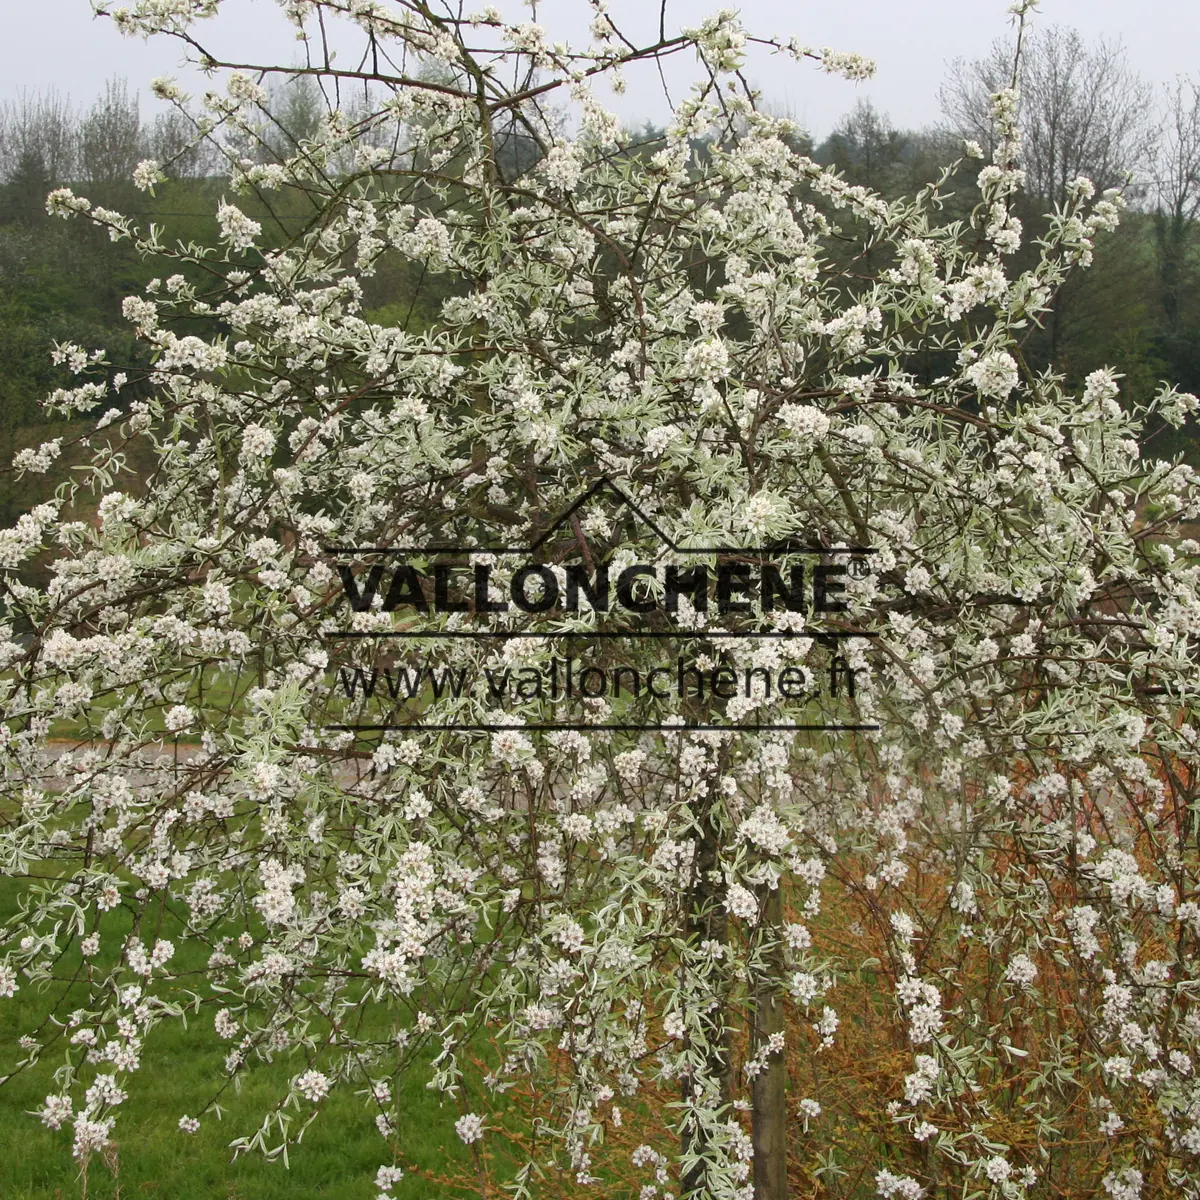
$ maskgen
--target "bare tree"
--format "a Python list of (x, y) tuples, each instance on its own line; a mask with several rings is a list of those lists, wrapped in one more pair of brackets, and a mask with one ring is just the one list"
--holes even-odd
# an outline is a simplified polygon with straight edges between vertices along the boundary
[(159, 114), (148, 129), (146, 148), (150, 157), (159, 162), (168, 176), (180, 178), (201, 178), (215, 173), (220, 169), (219, 155), (209, 139), (200, 135), (193, 120), (181, 111), (173, 109)]
[(1169, 333), (1176, 331), (1180, 322), (1184, 277), (1191, 247), (1196, 237), (1196, 222), (1200, 215), (1200, 81), (1180, 76), (1168, 89), (1165, 119), (1157, 148), (1154, 176), (1154, 222), (1162, 304)]
[(297, 75), (272, 87), (269, 105), (271, 121), (265, 132), (265, 139), (275, 159), (282, 160), (294, 155), (301, 143), (315, 136), (327, 109), (326, 101), (313, 77), (308, 75)]
[(26, 174), (36, 165), (36, 172), (51, 182), (62, 182), (72, 178), (75, 165), (77, 118), (68, 98), (53, 89), (36, 94), (23, 92), (19, 99), (0, 105), (0, 178), (9, 183), (19, 174)]
[(129, 180), (138, 162), (144, 155), (145, 146), (136, 96), (130, 96), (125, 80), (113, 78), (106, 85), (105, 90), (85, 116), (79, 131), (79, 173), (84, 180), (96, 183), (124, 182)]
[[(1153, 145), (1153, 90), (1129, 67), (1123, 45), (1102, 38), (1088, 43), (1076, 29), (1052, 26), (1031, 34), (1018, 77), (1022, 95), (1023, 160), (1030, 193), (1046, 202), (1062, 204), (1071, 179), (1084, 174), (1100, 188), (1122, 185), (1128, 174), (1148, 167)], [(938, 95), (944, 112), (959, 133), (989, 146), (992, 141), (989, 95), (1011, 84), (1013, 50), (1004, 40), (997, 40), (986, 57), (974, 61), (956, 60)]]
[(895, 128), (887, 115), (879, 112), (869, 100), (861, 98), (820, 147), (820, 156), (834, 165), (851, 173), (856, 181), (878, 188), (886, 171), (901, 159), (905, 137)]
[[(1085, 175), (1100, 189), (1125, 185), (1149, 172), (1154, 148), (1153, 89), (1129, 67), (1122, 44), (1101, 39), (1089, 43), (1076, 29), (1052, 26), (1026, 34), (1016, 81), (1021, 91), (1022, 165), (1026, 172), (1026, 192), (1037, 213), (1067, 205), (1070, 181)], [(959, 134), (994, 149), (989, 96), (1013, 83), (1013, 47), (1000, 38), (984, 58), (971, 62), (956, 59), (939, 94), (942, 108)], [(1045, 322), (1047, 360), (1067, 365), (1078, 281), (1060, 286)]]

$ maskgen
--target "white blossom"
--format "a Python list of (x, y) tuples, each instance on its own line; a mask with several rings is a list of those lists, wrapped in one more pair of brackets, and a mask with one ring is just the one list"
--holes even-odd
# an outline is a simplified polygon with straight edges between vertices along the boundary
[(326, 1075), (315, 1070), (308, 1070), (299, 1076), (295, 1081), (295, 1088), (301, 1095), (314, 1104), (320, 1102), (329, 1092), (332, 1083)]
[(456, 1132), (463, 1143), (469, 1145), (480, 1140), (483, 1136), (484, 1130), (484, 1123), (481, 1117), (473, 1113), (468, 1113), (457, 1119), (455, 1123)]
[(1038, 975), (1036, 964), (1025, 954), (1016, 954), (1009, 962), (1005, 970), (1005, 980), (1019, 987), (1028, 987)]
[(222, 239), (229, 243), (231, 249), (236, 253), (241, 253), (253, 247), (255, 240), (262, 234), (262, 227), (260, 223), (248, 217), (237, 207), (223, 202), (217, 209), (217, 219)]
[(1003, 399), (1016, 387), (1019, 381), (1019, 374), (1016, 362), (1006, 350), (985, 355), (966, 369), (966, 377), (984, 397)]

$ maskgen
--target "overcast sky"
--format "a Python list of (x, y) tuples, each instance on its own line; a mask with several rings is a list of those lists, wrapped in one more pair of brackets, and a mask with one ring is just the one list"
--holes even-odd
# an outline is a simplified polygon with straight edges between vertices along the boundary
[[(747, 0), (739, 6), (749, 27), (757, 31), (795, 34), (808, 44), (864, 53), (879, 62), (877, 78), (857, 86), (769, 56), (752, 60), (750, 73), (765, 95), (821, 137), (860, 96), (867, 96), (899, 126), (918, 126), (938, 120), (937, 89), (951, 58), (983, 55), (992, 40), (1008, 31), (1004, 0)], [(121, 38), (106, 19), (93, 19), (88, 0), (0, 0), (4, 36), (0, 48), (0, 99), (12, 99), (24, 89), (58, 88), (80, 104), (98, 94), (106, 78), (119, 74), (141, 89), (155, 75), (170, 74), (189, 82), (177, 44), (161, 38), (145, 42)], [(1090, 35), (1123, 40), (1132, 66), (1151, 81), (1164, 82), (1181, 73), (1200, 72), (1200, 4), (1193, 0), (1043, 0), (1040, 22), (1073, 25)], [(295, 63), (297, 48), (274, 0), (224, 0), (221, 17), (202, 25), (203, 40), (219, 53), (263, 62)], [(658, 78), (630, 77), (627, 95), (612, 100), (613, 107), (631, 124), (664, 112)], [(567, 29), (580, 42), (582, 0), (543, 0), (537, 18), (557, 35)], [(657, 23), (657, 4), (650, 0), (611, 0), (611, 10), (621, 26), (650, 35)], [(668, 0), (668, 19), (678, 26), (722, 5), (720, 0)]]

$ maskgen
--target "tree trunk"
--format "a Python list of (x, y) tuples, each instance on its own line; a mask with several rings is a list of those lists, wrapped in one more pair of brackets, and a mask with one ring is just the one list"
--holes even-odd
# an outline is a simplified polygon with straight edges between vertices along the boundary
[[(687, 926), (688, 941), (695, 945), (710, 939), (725, 946), (728, 939), (728, 920), (723, 903), (723, 887), (713, 878), (718, 860), (718, 833), (714, 825), (712, 809), (713, 799), (708, 797), (698, 815), (699, 835), (692, 885), (690, 890)], [(704, 1012), (701, 1021), (703, 1036), (710, 1048), (707, 1060), (702, 1069), (707, 1078), (719, 1080), (720, 1104), (725, 1107), (730, 1101), (730, 1068), (731, 1058), (726, 1019), (726, 1005), (722, 996), (720, 1003)], [(699, 1161), (681, 1175), (682, 1200), (708, 1200), (711, 1194), (707, 1186), (707, 1172), (703, 1157), (707, 1140), (705, 1131), (684, 1127), (681, 1142), (684, 1155), (696, 1155)], [(681, 1099), (687, 1104), (692, 1101), (696, 1078), (686, 1077), (681, 1080)]]
[[(767, 1058), (765, 1068), (754, 1077), (751, 1084), (754, 1200), (787, 1200), (786, 1061), (784, 1053), (772, 1053)], [(753, 1052), (759, 1056), (773, 1034), (784, 1034), (784, 1007), (780, 991), (784, 969), (779, 941), (782, 929), (782, 887), (778, 884), (766, 894), (762, 933), (776, 944), (766, 956), (755, 984)]]

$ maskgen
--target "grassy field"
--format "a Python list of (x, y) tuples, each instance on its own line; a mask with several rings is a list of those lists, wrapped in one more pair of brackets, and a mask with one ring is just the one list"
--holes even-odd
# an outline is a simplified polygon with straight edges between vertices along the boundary
[[(117, 1151), (115, 1175), (97, 1158), (92, 1161), (86, 1186), (70, 1153), (70, 1127), (53, 1132), (28, 1113), (41, 1107), (47, 1093), (55, 1091), (52, 1072), (63, 1062), (61, 1050), (49, 1050), (33, 1070), (11, 1078), (0, 1090), (0, 1196), (7, 1200), (51, 1200), (158, 1197), (174, 1200), (275, 1200), (282, 1197), (319, 1196), (337, 1200), (371, 1200), (376, 1167), (391, 1160), (363, 1098), (354, 1094), (360, 1085), (345, 1085), (331, 1095), (318, 1119), (289, 1153), (290, 1167), (252, 1152), (231, 1162), (230, 1141), (254, 1132), (264, 1115), (286, 1093), (289, 1079), (304, 1067), (302, 1058), (288, 1058), (252, 1071), (241, 1093), (227, 1092), (222, 1099), (223, 1119), (206, 1116), (198, 1133), (189, 1136), (176, 1128), (179, 1115), (195, 1112), (223, 1083), (223, 1057), (230, 1047), (213, 1033), (208, 1010), (186, 1029), (177, 1021), (163, 1022), (152, 1031), (145, 1044), (142, 1066), (129, 1082), (130, 1098), (122, 1105), (115, 1132)], [(465, 1153), (452, 1127), (458, 1112), (426, 1089), (423, 1071), (401, 1081), (402, 1138), (410, 1173), (394, 1190), (395, 1200), (427, 1200), (443, 1192), (419, 1171), (437, 1170)], [(9, 1071), (19, 1055), (15, 1040), (33, 1027), (45, 1001), (26, 986), (11, 999), (0, 1001), (0, 1072)], [(0, 880), (0, 915), (10, 916), (18, 898), (14, 880)]]
[[(141, 1069), (128, 1081), (129, 1099), (120, 1107), (115, 1133), (117, 1149), (115, 1174), (96, 1156), (84, 1181), (70, 1152), (71, 1130), (48, 1131), (30, 1111), (42, 1108), (46, 1094), (59, 1091), (52, 1076), (63, 1061), (62, 1049), (47, 1050), (38, 1066), (0, 1085), (0, 1165), (0, 1200), (66, 1200), (70, 1198), (169, 1197), (173, 1200), (269, 1200), (296, 1195), (371, 1200), (376, 1168), (390, 1161), (388, 1148), (378, 1133), (359, 1082), (340, 1087), (326, 1102), (321, 1114), (289, 1152), (289, 1167), (251, 1152), (232, 1160), (230, 1142), (256, 1132), (264, 1116), (288, 1091), (288, 1081), (306, 1066), (300, 1056), (253, 1068), (240, 1092), (228, 1091), (221, 1097), (222, 1118), (205, 1115), (199, 1132), (188, 1136), (176, 1127), (181, 1114), (195, 1114), (224, 1082), (223, 1059), (232, 1046), (215, 1035), (209, 1008), (185, 1028), (173, 1019), (157, 1026), (146, 1040)], [(426, 1200), (446, 1193), (420, 1171), (437, 1171), (467, 1155), (452, 1127), (459, 1111), (426, 1089), (423, 1071), (401, 1081), (401, 1136), (408, 1176), (392, 1189), (396, 1200)], [(0, 999), (0, 1078), (23, 1056), (15, 1041), (34, 1029), (48, 1001), (25, 984), (13, 999)], [(205, 679), (205, 708), (229, 710), (256, 679), (208, 672)], [(98, 697), (84, 718), (55, 721), (54, 736), (72, 743), (93, 738), (113, 697)], [(23, 883), (0, 875), (0, 922), (17, 912)], [(119, 910), (105, 916), (105, 944), (115, 943), (121, 935)], [(80, 959), (74, 950), (59, 963), (55, 974), (70, 977)], [(64, 1016), (79, 1002), (68, 995), (56, 1008)], [(163, 745), (169, 750), (176, 740), (167, 735)], [(151, 727), (162, 732), (161, 713)], [(182, 753), (198, 747), (179, 744)]]

